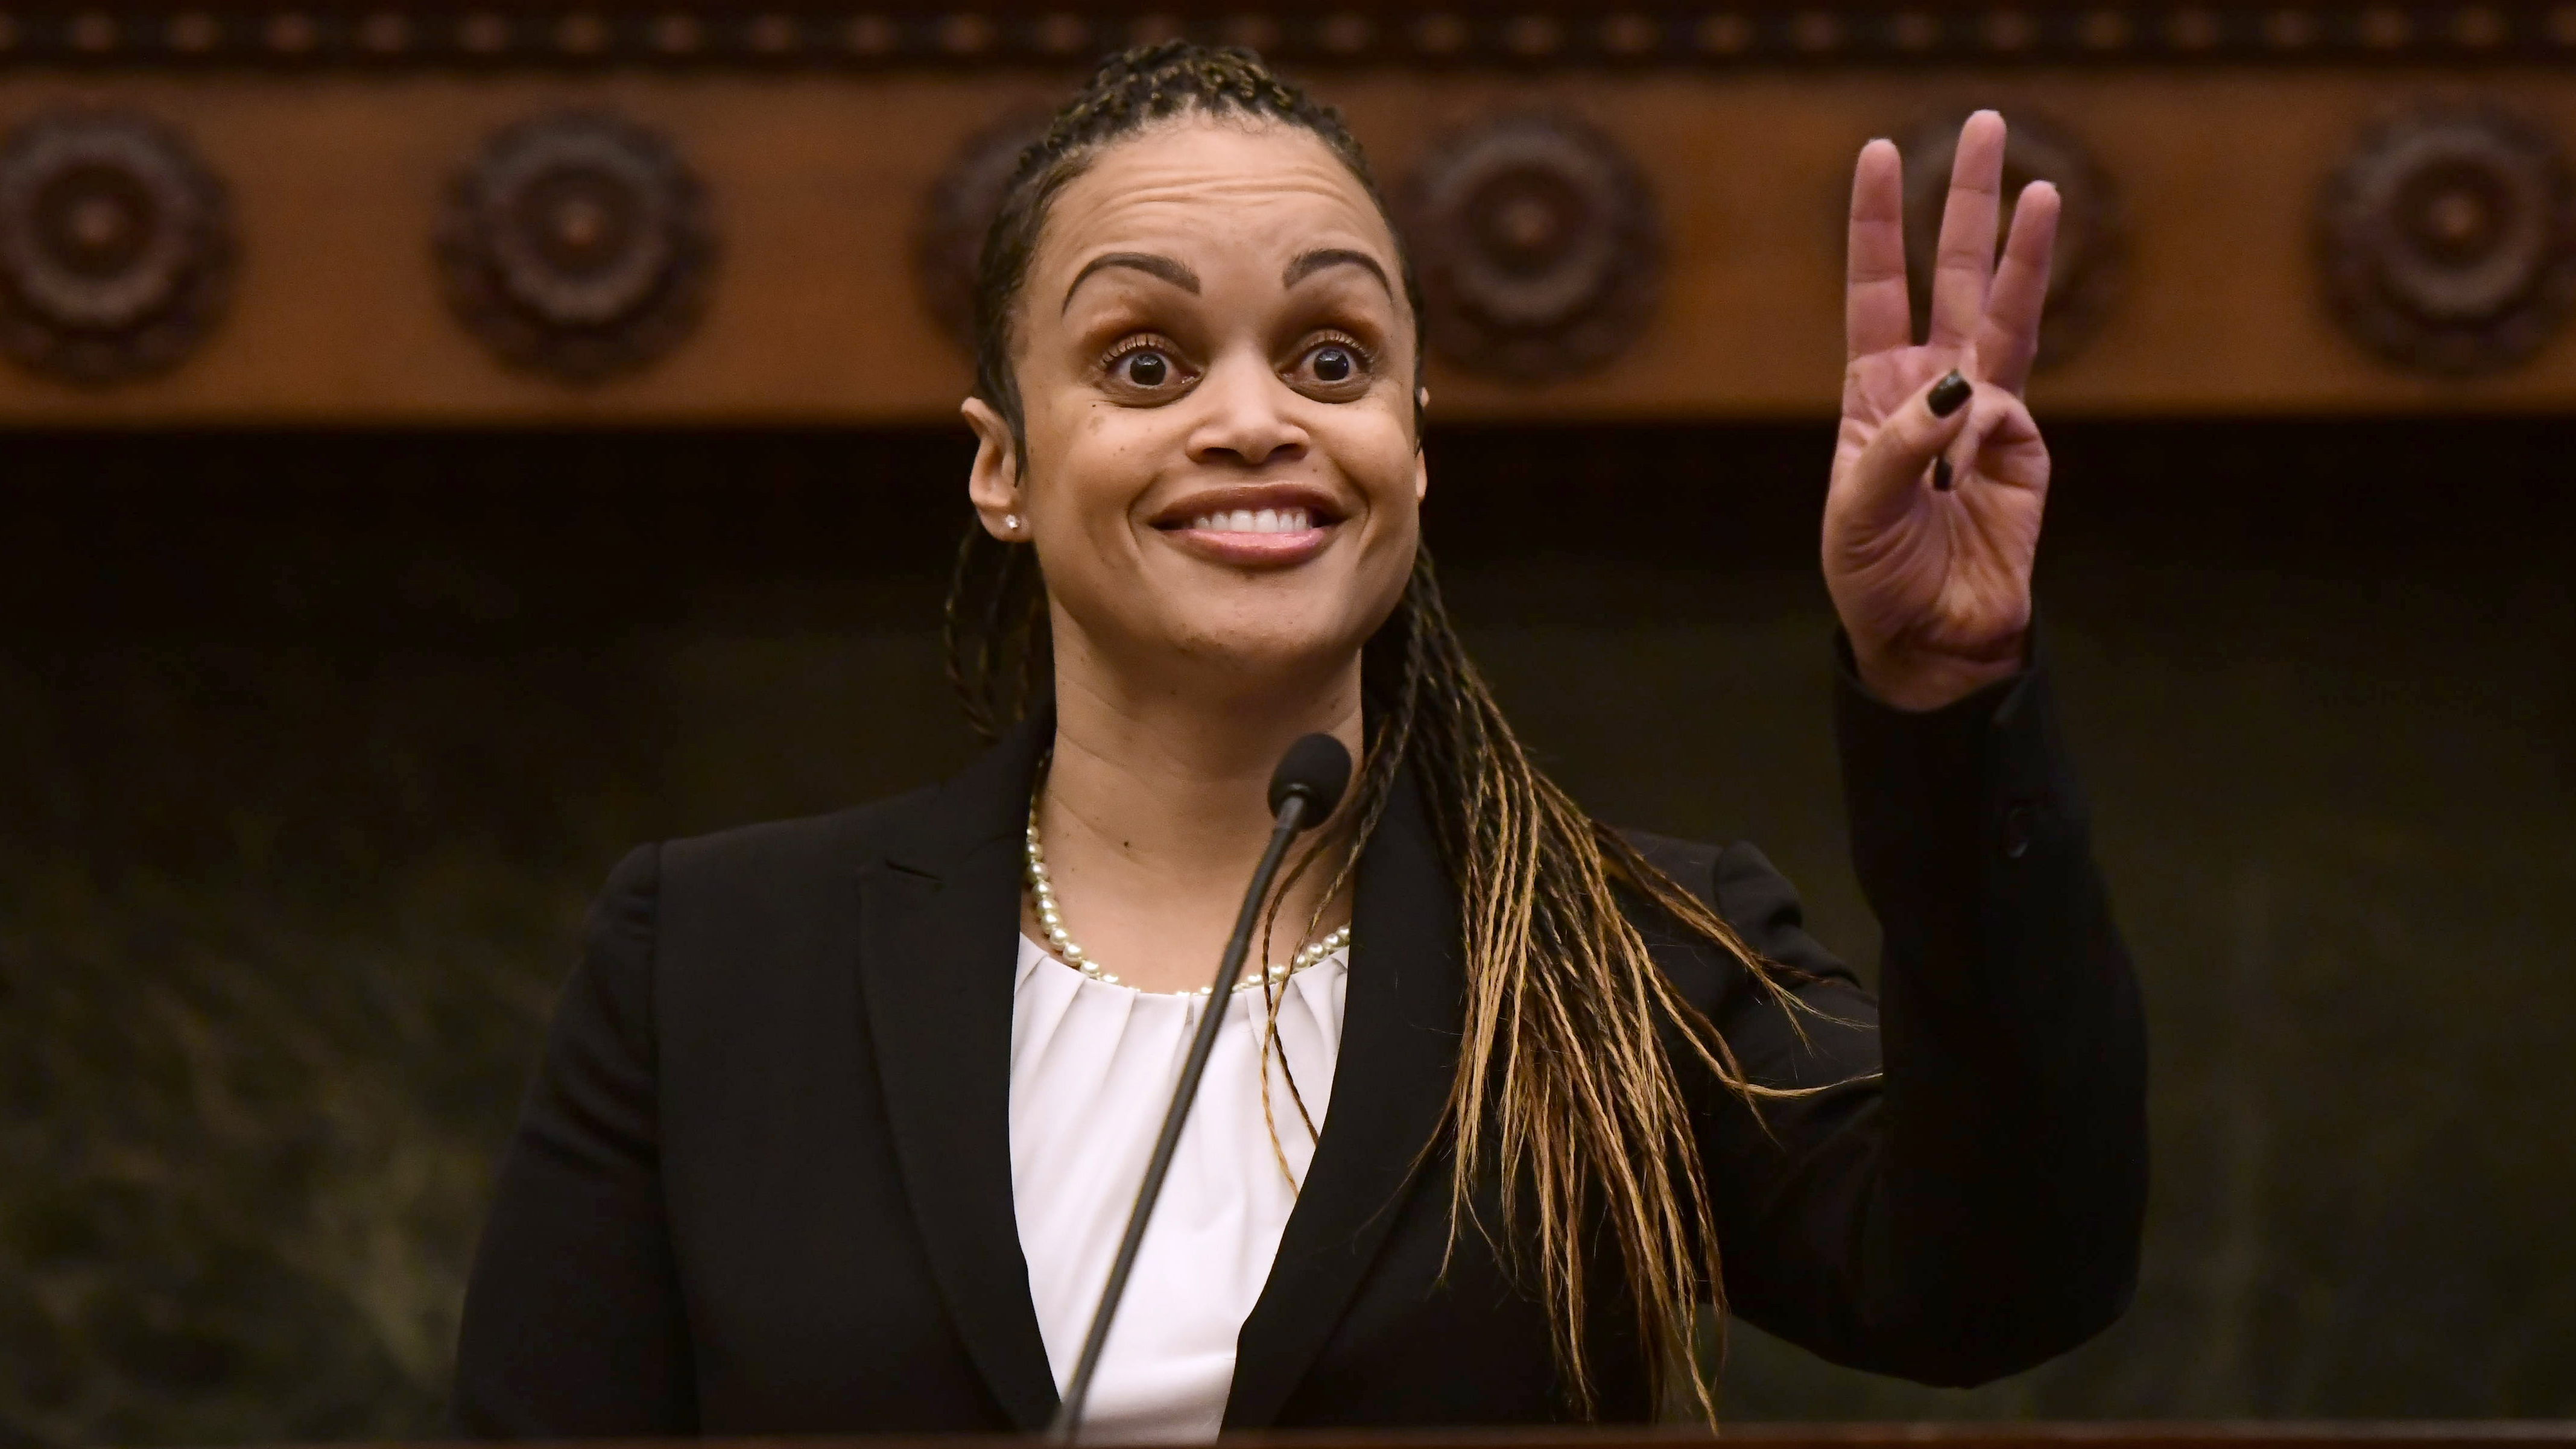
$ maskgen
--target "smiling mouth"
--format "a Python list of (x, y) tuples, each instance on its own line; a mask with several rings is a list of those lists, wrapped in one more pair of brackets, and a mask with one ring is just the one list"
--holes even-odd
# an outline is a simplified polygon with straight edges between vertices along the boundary
[(1338, 535), (1345, 518), (1323, 491), (1304, 487), (1218, 488), (1175, 501), (1152, 526), (1174, 545), (1204, 561), (1232, 567), (1262, 570), (1290, 567), (1320, 556)]
[(1307, 532), (1316, 526), (1314, 510), (1298, 506), (1289, 508), (1239, 509), (1198, 515), (1170, 526), (1200, 532), (1246, 534), (1282, 534)]

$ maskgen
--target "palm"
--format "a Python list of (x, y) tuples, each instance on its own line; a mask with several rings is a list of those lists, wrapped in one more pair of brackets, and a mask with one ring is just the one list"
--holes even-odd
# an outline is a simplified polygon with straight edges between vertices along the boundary
[[(2018, 205), (2000, 267), (1995, 262), (2004, 125), (1982, 112), (1963, 129), (1942, 229), (1927, 341), (1913, 342), (1901, 223), (1901, 177), (1895, 148), (1880, 141), (1863, 150), (1854, 185), (1842, 416), (1825, 514), (1822, 556), (1829, 591), (1865, 665), (1873, 658), (1957, 660), (1976, 667), (2016, 658), (2030, 614), (2030, 580), (2049, 477), (2047, 448), (2020, 397), (2034, 352), (2058, 205), (2054, 189), (2035, 182)], [(1962, 420), (1938, 421), (1923, 410), (1925, 389), (1954, 369), (1975, 385)], [(1951, 487), (1936, 487), (1931, 477), (1934, 451), (1951, 464)]]

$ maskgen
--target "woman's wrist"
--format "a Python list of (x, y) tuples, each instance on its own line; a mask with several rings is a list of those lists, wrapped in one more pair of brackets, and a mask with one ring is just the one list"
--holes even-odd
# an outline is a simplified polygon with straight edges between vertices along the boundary
[(1853, 661), (1861, 682), (1872, 695), (1893, 708), (1917, 713), (1941, 709), (1989, 686), (2016, 676), (2025, 669), (2029, 632), (2024, 629), (1991, 652), (1973, 656), (1946, 652), (1868, 644), (1855, 637), (1852, 641)]

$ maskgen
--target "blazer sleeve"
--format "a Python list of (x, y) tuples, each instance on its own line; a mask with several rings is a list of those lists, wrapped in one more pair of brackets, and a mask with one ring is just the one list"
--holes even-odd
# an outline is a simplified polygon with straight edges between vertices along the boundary
[(691, 1351), (659, 1184), (653, 981), (660, 851), (644, 846), (616, 868), (589, 915), (584, 955), (558, 1002), (543, 1060), (499, 1169), (497, 1194), (469, 1277), (450, 1414), (461, 1433), (492, 1438), (652, 1437), (690, 1434), (697, 1428)]
[(2056, 733), (2046, 662), (1939, 711), (1907, 714), (1880, 703), (1860, 685), (1845, 653), (1835, 716), (1857, 870), (1885, 938), (1877, 1002), (1805, 930), (1795, 890), (1750, 846), (1729, 847), (1711, 861), (1708, 888), (1721, 913), (1782, 972), (1805, 1011), (1739, 981), (1712, 1014), (1745, 1074), (1769, 1085), (1818, 1090), (1753, 1109), (1711, 1083), (1701, 1136), (1731, 1308), (1746, 1320), (1841, 1364), (1947, 1386), (1968, 1386), (2031, 1367), (2093, 1336), (2124, 1311), (2134, 1288), (2146, 1190), (2145, 1045), (2138, 991), (2089, 848), (2085, 811)]

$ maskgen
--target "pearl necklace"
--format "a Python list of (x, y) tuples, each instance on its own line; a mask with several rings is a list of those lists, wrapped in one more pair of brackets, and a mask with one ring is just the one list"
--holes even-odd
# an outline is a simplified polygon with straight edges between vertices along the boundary
[[(1056, 958), (1087, 977), (1112, 985), (1122, 984), (1119, 977), (1100, 968), (1065, 929), (1042, 851), (1034, 803), (1026, 833), (1025, 874), (1041, 928)], [(1350, 944), (1352, 933), (1347, 925), (1300, 949), (1290, 963), (1270, 965), (1265, 973), (1269, 981), (1278, 982), (1324, 960)], [(1231, 989), (1237, 993), (1263, 983), (1263, 975), (1238, 981)], [(1209, 996), (1210, 988), (1204, 986), (1181, 995)]]

